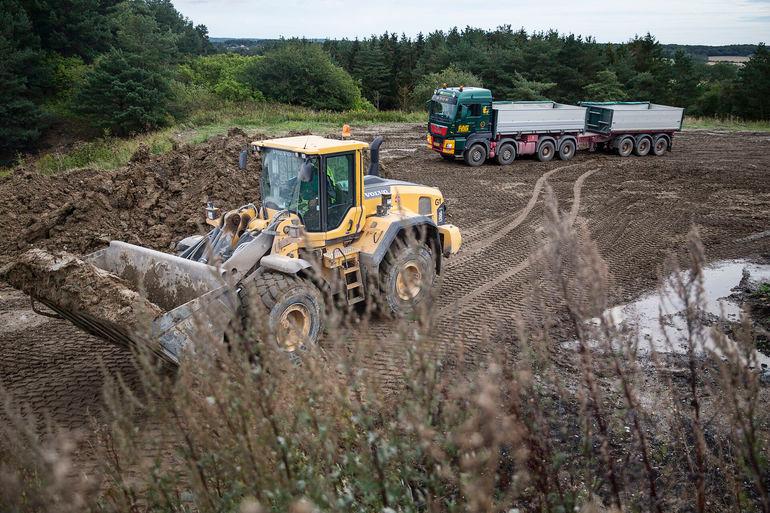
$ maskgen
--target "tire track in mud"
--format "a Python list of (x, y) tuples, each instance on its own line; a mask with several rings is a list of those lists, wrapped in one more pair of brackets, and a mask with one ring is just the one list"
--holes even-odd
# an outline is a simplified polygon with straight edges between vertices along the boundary
[(561, 166), (555, 168), (541, 175), (536, 182), (529, 200), (526, 206), (518, 212), (512, 215), (513, 219), (505, 224), (499, 229), (495, 230), (488, 236), (475, 241), (463, 247), (461, 257), (452, 259), (447, 262), (446, 269), (451, 269), (466, 262), (471, 257), (504, 237), (523, 223), (534, 208), (537, 203), (543, 188), (549, 177), (558, 172), (590, 163), (590, 161)]
[[(450, 314), (455, 315), (463, 312), (470, 305), (475, 305), (477, 300), (482, 296), (504, 282), (528, 268), (531, 263), (531, 253), (529, 257), (510, 269), (459, 298), (455, 302), (445, 306), (438, 310), (437, 317), (441, 318)], [(581, 200), (581, 190), (586, 179), (602, 168), (600, 166), (586, 172), (579, 176), (573, 185), (573, 200), (568, 219), (570, 226), (574, 224), (579, 212)], [(537, 193), (532, 195), (534, 199), (525, 209), (527, 214), (531, 211), (537, 201), (537, 197), (545, 181), (539, 182), (540, 188), (536, 187)], [(525, 216), (516, 217), (514, 228), (523, 222)], [(548, 173), (554, 173), (560, 167)], [(548, 172), (542, 176), (547, 178)]]

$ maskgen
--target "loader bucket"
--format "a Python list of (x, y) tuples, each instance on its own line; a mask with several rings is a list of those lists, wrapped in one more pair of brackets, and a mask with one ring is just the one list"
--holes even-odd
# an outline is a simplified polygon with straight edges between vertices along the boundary
[(177, 363), (182, 348), (191, 341), (205, 337), (220, 339), (237, 309), (237, 303), (231, 292), (235, 289), (218, 272), (216, 267), (146, 248), (118, 241), (112, 241), (108, 247), (87, 256), (86, 261), (127, 281), (138, 292), (167, 313), (153, 320), (150, 336), (154, 339), (159, 339), (162, 349), (172, 363)]
[(122, 242), (112, 241), (108, 247), (80, 259), (67, 253), (51, 253), (38, 249), (30, 250), (4, 272), (5, 279), (85, 331), (125, 347), (140, 346), (148, 347), (164, 361), (173, 365), (178, 364), (182, 348), (192, 342), (221, 339), (237, 308), (232, 286), (223, 279), (216, 267)]

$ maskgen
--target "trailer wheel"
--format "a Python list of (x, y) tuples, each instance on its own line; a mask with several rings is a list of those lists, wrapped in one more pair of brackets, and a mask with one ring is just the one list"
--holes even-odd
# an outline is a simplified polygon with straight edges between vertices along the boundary
[(650, 152), (651, 146), (651, 141), (649, 137), (642, 137), (636, 141), (634, 149), (634, 154), (638, 156), (646, 156)]
[(657, 136), (653, 144), (652, 149), (654, 155), (659, 156), (663, 155), (668, 149), (668, 141), (665, 136)]
[(576, 150), (576, 146), (574, 140), (568, 139), (563, 141), (559, 149), (558, 155), (560, 160), (567, 161), (571, 159), (574, 155)]
[(498, 147), (497, 152), (495, 158), (498, 164), (503, 165), (509, 165), (513, 163), (516, 157), (516, 151), (514, 145), (510, 143), (504, 143)]
[(555, 146), (553, 141), (547, 140), (541, 143), (538, 148), (537, 152), (537, 156), (538, 160), (542, 162), (546, 162), (552, 160), (554, 156), (555, 152)]
[(486, 161), (487, 155), (487, 151), (485, 146), (480, 143), (476, 143), (466, 150), (463, 157), (466, 163), (467, 164), (473, 167), (477, 167), (482, 165)]
[[(291, 354), (293, 358), (298, 357), (300, 351), (307, 351), (315, 345), (323, 332), (325, 309), (325, 302), (322, 293), (314, 283), (299, 276), (269, 271), (258, 271), (259, 275), (244, 285), (239, 294), (241, 302), (241, 316), (244, 332), (244, 342), (249, 342), (252, 338), (266, 335), (277, 343), (279, 348)], [(252, 351), (256, 348), (246, 348)]]
[(617, 146), (617, 153), (622, 157), (628, 157), (633, 152), (634, 146), (634, 140), (630, 137), (626, 137), (621, 139)]

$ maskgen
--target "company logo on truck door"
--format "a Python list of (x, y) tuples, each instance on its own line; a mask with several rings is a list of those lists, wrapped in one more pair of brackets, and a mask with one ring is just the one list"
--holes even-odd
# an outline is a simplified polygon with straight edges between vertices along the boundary
[(469, 132), (470, 128), (471, 127), (467, 124), (462, 124), (464, 125), (459, 125), (457, 131), (460, 133), (464, 133)]

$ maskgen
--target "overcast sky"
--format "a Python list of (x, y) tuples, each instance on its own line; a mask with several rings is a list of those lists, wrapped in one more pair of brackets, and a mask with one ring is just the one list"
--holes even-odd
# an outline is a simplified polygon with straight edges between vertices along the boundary
[(561, 32), (595, 36), (599, 42), (623, 42), (637, 34), (651, 33), (664, 43), (697, 44), (718, 44), (770, 42), (770, 0), (553, 0), (547, 1), (501, 0), (414, 1), (404, 0), (319, 0), (311, 1), (287, 0), (174, 0), (175, 7), (196, 23), (206, 24), (212, 37), (238, 37), (269, 38), (301, 36), (312, 38), (360, 38), (389, 31), (411, 36), (453, 26), (491, 28), (505, 24), (531, 32), (553, 28)]

